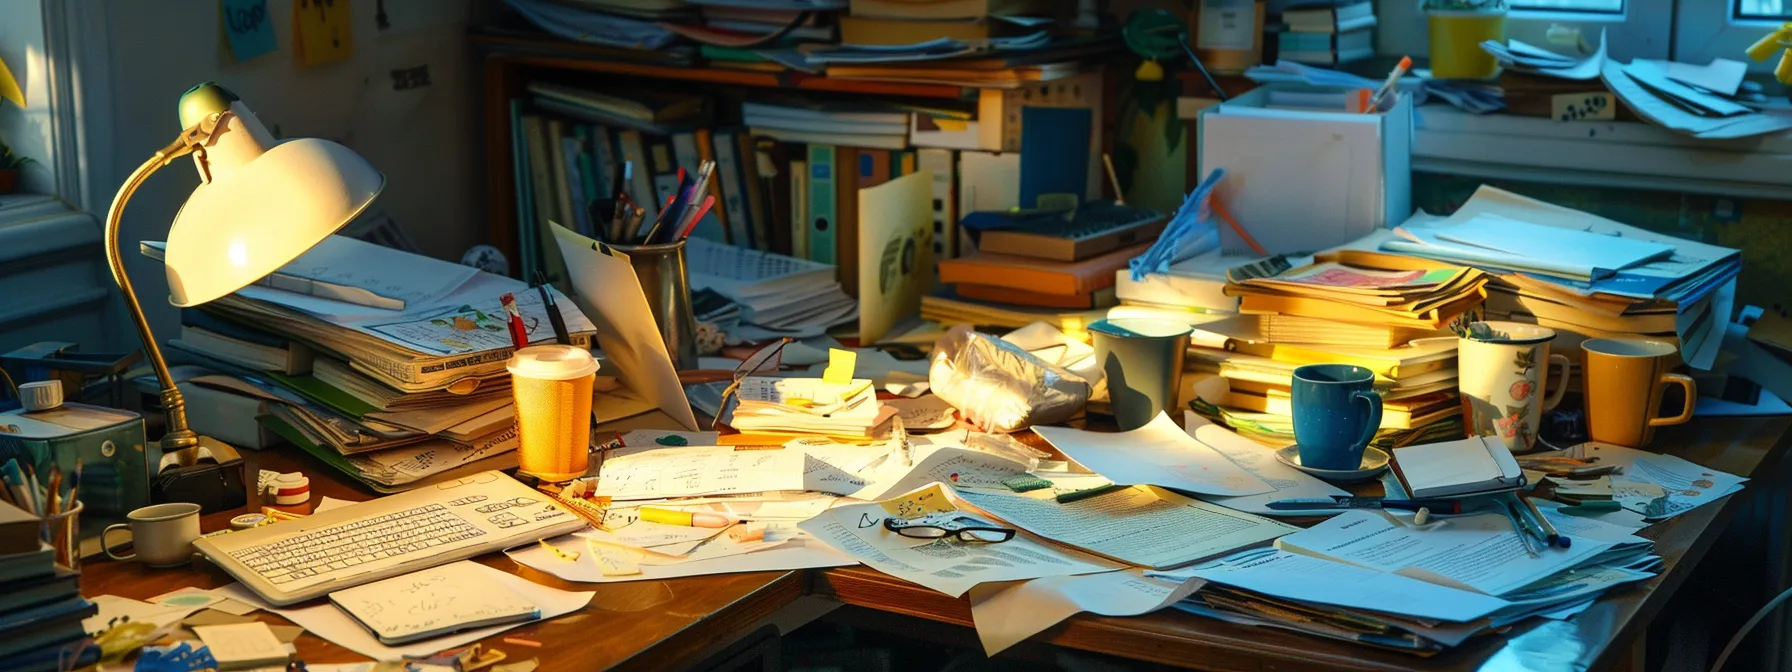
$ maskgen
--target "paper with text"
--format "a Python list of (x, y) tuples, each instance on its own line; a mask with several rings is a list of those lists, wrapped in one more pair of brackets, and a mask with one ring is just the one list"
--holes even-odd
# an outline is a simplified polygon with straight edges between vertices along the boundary
[(1275, 460), (1275, 451), (1239, 435), (1192, 412), (1184, 411), (1185, 431), (1197, 441), (1223, 455), (1241, 468), (1262, 480), (1274, 490), (1265, 493), (1230, 497), (1200, 494), (1200, 499), (1233, 509), (1261, 515), (1282, 516), (1312, 516), (1316, 512), (1274, 510), (1267, 507), (1269, 502), (1285, 499), (1324, 498), (1350, 494), (1345, 491)]
[[(506, 555), (521, 564), (568, 581), (600, 583), (635, 581), (653, 581), (684, 577), (746, 572), (775, 571), (857, 565), (857, 561), (813, 540), (795, 540), (761, 551), (665, 565), (637, 565), (630, 568), (628, 548), (595, 543), (574, 534), (547, 540), (553, 545), (569, 552), (580, 552), (583, 556), (576, 562), (561, 562), (550, 552), (536, 544), (506, 551)], [(589, 552), (593, 546), (614, 549), (601, 566), (599, 553)]]
[(961, 490), (958, 496), (985, 512), (1037, 535), (1130, 564), (1159, 569), (1179, 566), (1266, 542), (1299, 529), (1283, 523), (1196, 500), (1148, 486), (1134, 486), (1059, 504), (1049, 490), (1026, 493)]
[(732, 493), (743, 493), (805, 489), (803, 479), (805, 460), (802, 452), (787, 449), (757, 450), (738, 450), (728, 447), (664, 448), (613, 457), (607, 461), (594, 493), (618, 500), (636, 500)]
[(1033, 427), (1034, 431), (1071, 459), (1120, 485), (1155, 485), (1200, 494), (1230, 496), (1254, 495), (1276, 491), (1268, 483), (1187, 434), (1163, 412), (1140, 429), (1117, 433), (1094, 432), (1060, 427)]
[(444, 634), (458, 630), (503, 622), (534, 620), (541, 612), (535, 605), (479, 569), (477, 563), (463, 562), (449, 564), (331, 593), (330, 600), (359, 621), (384, 641), (405, 641), (436, 633)]
[(1406, 577), (1272, 549), (1259, 549), (1244, 552), (1174, 574), (1190, 576), (1275, 597), (1353, 609), (1361, 609), (1443, 621), (1464, 622), (1480, 619), (1510, 606), (1505, 600)]

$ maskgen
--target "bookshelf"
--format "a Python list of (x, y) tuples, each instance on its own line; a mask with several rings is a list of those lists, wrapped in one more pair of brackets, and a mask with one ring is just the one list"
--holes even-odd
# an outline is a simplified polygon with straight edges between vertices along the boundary
[(511, 98), (522, 95), (528, 82), (544, 77), (580, 75), (600, 81), (628, 85), (652, 86), (670, 81), (702, 85), (873, 96), (898, 99), (976, 101), (977, 89), (963, 86), (838, 79), (792, 71), (770, 72), (710, 67), (699, 64), (684, 64), (672, 55), (622, 50), (560, 41), (549, 37), (472, 34), (469, 39), (483, 58), (482, 110), (484, 127), (486, 207), (490, 243), (504, 253), (515, 270), (520, 266), (519, 241), (508, 104)]

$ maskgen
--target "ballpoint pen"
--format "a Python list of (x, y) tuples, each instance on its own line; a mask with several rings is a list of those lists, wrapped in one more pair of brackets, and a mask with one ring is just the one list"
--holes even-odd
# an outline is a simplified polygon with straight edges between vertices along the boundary
[(1533, 558), (1540, 557), (1541, 553), (1533, 547), (1531, 536), (1533, 532), (1522, 520), (1523, 516), (1519, 513), (1517, 505), (1509, 501), (1500, 502), (1505, 512), (1512, 523), (1519, 538), (1529, 556)]
[(571, 345), (571, 339), (564, 321), (543, 274), (538, 269), (535, 273), (535, 280), (543, 302), (543, 306), (555, 336), (555, 343), (562, 345)]
[(1540, 528), (1545, 535), (1546, 541), (1549, 545), (1565, 548), (1569, 548), (1571, 544), (1570, 538), (1560, 534), (1550, 521), (1546, 518), (1536, 504), (1520, 493), (1517, 497), (1534, 517)]

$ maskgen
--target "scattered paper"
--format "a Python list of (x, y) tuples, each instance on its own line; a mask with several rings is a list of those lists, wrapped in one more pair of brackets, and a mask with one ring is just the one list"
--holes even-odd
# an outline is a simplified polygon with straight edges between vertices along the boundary
[(971, 588), (969, 595), (974, 624), (987, 656), (992, 656), (1080, 612), (1088, 612), (1108, 616), (1133, 616), (1156, 611), (1186, 597), (1204, 583), (1200, 579), (1178, 580), (1145, 577), (1143, 569), (1133, 568), (1119, 571), (1077, 575), (1044, 577), (1020, 582), (987, 583)]
[(229, 669), (264, 665), (287, 660), (290, 655), (285, 644), (278, 639), (264, 622), (245, 623), (194, 627), (193, 632), (199, 637), (221, 668)]
[(746, 493), (785, 490), (803, 490), (804, 456), (802, 452), (791, 450), (738, 450), (728, 447), (707, 447), (703, 448), (662, 448), (611, 457), (606, 463), (595, 490), (595, 495), (611, 497), (616, 500), (631, 500), (732, 493)]
[(1613, 498), (1625, 508), (1643, 514), (1648, 520), (1661, 520), (1718, 500), (1741, 490), (1748, 479), (1701, 466), (1679, 457), (1597, 442), (1587, 442), (1570, 448), (1565, 452), (1572, 457), (1596, 458), (1600, 465), (1618, 465), (1623, 469), (1610, 477)]
[[(404, 657), (425, 656), (446, 649), (475, 642), (524, 624), (515, 623), (490, 626), (396, 647), (384, 645), (354, 619), (332, 604), (314, 601), (298, 607), (272, 607), (238, 582), (219, 589), (226, 597), (276, 613), (320, 637), (345, 648), (377, 660), (392, 660)], [(462, 561), (473, 565), (540, 607), (543, 620), (566, 614), (584, 607), (595, 593), (564, 591), (539, 585), (509, 573), (467, 561)], [(546, 554), (536, 547), (535, 552)]]
[(210, 606), (211, 609), (238, 616), (245, 616), (259, 610), (258, 607), (244, 603), (229, 599), (223, 599), (218, 602)]
[(1044, 538), (1127, 563), (1152, 568), (1176, 567), (1259, 544), (1300, 529), (1286, 524), (1185, 497), (1152, 486), (1133, 486), (1060, 504), (1049, 489), (1024, 493), (960, 490), (959, 497), (989, 514)]
[(634, 271), (626, 255), (555, 224), (553, 229), (563, 259), (579, 296), (572, 299), (595, 324), (597, 339), (607, 358), (615, 364), (625, 382), (690, 431), (700, 431), (696, 421)]
[(111, 622), (126, 620), (153, 624), (160, 630), (176, 626), (197, 608), (172, 607), (111, 595), (98, 595), (89, 599), (97, 606), (97, 614), (83, 619), (81, 629), (91, 633), (106, 629)]
[(1269, 502), (1286, 499), (1326, 498), (1349, 493), (1284, 464), (1275, 458), (1275, 451), (1243, 437), (1192, 412), (1184, 411), (1185, 431), (1197, 441), (1223, 455), (1244, 470), (1259, 478), (1274, 490), (1266, 493), (1231, 497), (1200, 495), (1201, 499), (1233, 509), (1262, 515), (1283, 516), (1312, 516), (1316, 512), (1276, 510), (1266, 507)]
[[(586, 552), (592, 546), (581, 536), (567, 535), (547, 541), (565, 550), (581, 552), (583, 556), (576, 562), (562, 562), (537, 545), (508, 550), (505, 554), (519, 563), (569, 581), (600, 583), (649, 580), (661, 580), (684, 577), (744, 572), (773, 571), (845, 566), (857, 564), (855, 560), (817, 542), (798, 540), (783, 544), (769, 550), (670, 565), (640, 566), (626, 574), (607, 575), (598, 557), (606, 554)], [(609, 547), (616, 550), (610, 555), (625, 558), (627, 549)], [(615, 571), (627, 571), (618, 563)]]
[(1668, 78), (1692, 86), (1726, 96), (1734, 96), (1744, 81), (1748, 66), (1743, 62), (1715, 57), (1709, 64), (1703, 66), (1679, 62), (1666, 62), (1659, 64)]
[(1139, 429), (1117, 433), (1106, 433), (1047, 426), (1033, 427), (1034, 431), (1067, 456), (1092, 471), (1122, 485), (1154, 485), (1205, 495), (1242, 496), (1273, 492), (1277, 489), (1186, 433), (1162, 412), (1149, 423)]
[(1191, 569), (1161, 575), (1168, 576), (1189, 576), (1285, 599), (1455, 622), (1473, 621), (1509, 607), (1509, 603), (1498, 598), (1418, 580), (1403, 576), (1273, 549), (1259, 549), (1244, 552)]
[(904, 537), (883, 527), (885, 518), (911, 518), (924, 513), (962, 513), (942, 485), (936, 483), (889, 500), (836, 507), (798, 526), (816, 539), (881, 572), (956, 597), (980, 583), (1099, 572), (1118, 569), (1121, 565), (1038, 541), (1022, 531), (1003, 543), (960, 542), (952, 538), (921, 539)]
[(883, 405), (895, 408), (907, 431), (947, 429), (956, 424), (956, 409), (947, 402), (936, 395), (925, 395), (911, 399), (906, 398), (881, 401)]

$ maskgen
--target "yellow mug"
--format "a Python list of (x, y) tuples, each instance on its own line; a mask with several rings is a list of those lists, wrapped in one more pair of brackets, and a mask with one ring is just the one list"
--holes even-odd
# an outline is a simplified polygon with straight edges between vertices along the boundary
[[(1685, 423), (1691, 419), (1697, 395), (1695, 383), (1689, 376), (1667, 372), (1675, 362), (1676, 346), (1662, 341), (1600, 338), (1585, 340), (1582, 345), (1585, 354), (1583, 376), (1589, 436), (1594, 441), (1639, 448), (1649, 444), (1655, 427)], [(1686, 394), (1686, 406), (1677, 417), (1657, 417), (1665, 388), (1670, 383), (1682, 386)]]

